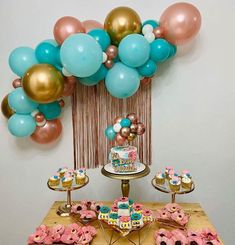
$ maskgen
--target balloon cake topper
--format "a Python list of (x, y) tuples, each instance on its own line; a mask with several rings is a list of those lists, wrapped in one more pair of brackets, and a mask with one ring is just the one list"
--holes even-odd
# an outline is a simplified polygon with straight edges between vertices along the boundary
[(137, 136), (138, 135), (143, 135), (145, 131), (145, 126), (143, 123), (139, 122), (137, 117), (135, 113), (130, 113), (125, 117), (123, 117), (119, 116), (114, 119), (114, 124), (107, 127), (105, 131), (105, 134), (108, 139), (112, 141), (115, 140), (115, 143), (120, 146), (124, 146), (127, 142), (129, 143), (134, 140)]
[[(45, 40), (38, 44), (35, 49), (28, 47), (19, 47), (13, 50), (9, 57), (9, 65), (11, 69), (18, 77), (13, 82), (14, 90), (4, 97), (1, 106), (2, 113), (8, 119), (8, 126), (10, 133), (17, 137), (23, 137), (30, 136), (35, 142), (43, 144), (52, 142), (60, 136), (62, 127), (59, 117), (61, 113), (61, 108), (64, 104), (62, 97), (69, 96), (74, 92), (77, 81), (89, 87), (95, 85), (101, 81), (105, 81), (105, 87), (112, 96), (121, 99), (127, 98), (135, 94), (141, 83), (145, 85), (151, 81), (151, 77), (157, 72), (159, 64), (175, 56), (177, 49), (176, 45), (183, 44), (195, 37), (201, 26), (201, 15), (196, 7), (188, 3), (175, 3), (166, 9), (160, 17), (160, 21), (150, 20), (142, 22), (138, 14), (132, 9), (128, 7), (117, 7), (108, 14), (103, 25), (95, 20), (89, 20), (82, 22), (71, 16), (62, 17), (54, 24), (54, 40)], [(121, 144), (123, 137), (128, 138), (130, 142), (134, 137), (134, 123), (125, 127), (124, 122), (129, 122), (128, 117), (123, 121), (122, 132), (116, 136), (116, 141)]]

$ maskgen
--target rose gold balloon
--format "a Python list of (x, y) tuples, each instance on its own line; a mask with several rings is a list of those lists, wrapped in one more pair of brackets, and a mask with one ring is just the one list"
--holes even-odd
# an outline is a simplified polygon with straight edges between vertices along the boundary
[(15, 88), (21, 87), (21, 79), (18, 78), (16, 79), (12, 82), (12, 86)]
[(120, 123), (123, 118), (124, 117), (118, 116), (114, 119), (114, 124), (119, 123)]
[(118, 53), (118, 48), (116, 46), (112, 45), (111, 45), (106, 49), (106, 53), (109, 59), (113, 59), (116, 58), (116, 57)]
[(138, 126), (137, 130), (137, 134), (140, 135), (144, 134), (145, 130), (145, 125), (142, 123), (140, 122), (136, 125)]
[(62, 98), (59, 102), (60, 107), (63, 108), (65, 105), (65, 103), (63, 99)]
[(138, 128), (138, 125), (134, 123), (132, 123), (130, 127), (131, 134), (132, 133), (136, 133)]
[(126, 138), (122, 136), (118, 133), (115, 137), (115, 141), (117, 144), (117, 145), (121, 146), (125, 144), (126, 142)]
[(8, 95), (6, 95), (3, 99), (1, 103), (1, 110), (3, 115), (7, 118), (9, 118), (15, 113), (11, 108), (8, 103)]
[(83, 33), (84, 31), (84, 29), (81, 22), (77, 19), (73, 17), (69, 16), (65, 16), (65, 17), (60, 18), (56, 23), (54, 27), (54, 35), (55, 39), (58, 44), (62, 44), (66, 38), (72, 34), (79, 33)]
[(146, 86), (151, 83), (152, 79), (149, 77), (145, 77), (145, 78), (141, 80), (141, 85)]
[(37, 113), (35, 116), (35, 121), (40, 123), (41, 121), (42, 123), (45, 119), (44, 115), (41, 113)]
[(122, 129), (121, 127), (120, 134), (120, 135), (124, 137), (128, 137), (130, 134), (130, 128), (128, 127), (123, 127)]
[(112, 68), (114, 64), (113, 60), (108, 59), (105, 63), (105, 65), (108, 69)]
[(138, 119), (136, 114), (134, 113), (130, 113), (125, 117), (127, 118), (133, 123), (137, 123)]
[(85, 31), (87, 33), (92, 30), (95, 29), (103, 29), (104, 27), (102, 24), (95, 20), (85, 20), (87, 21), (83, 21), (82, 24)]
[(53, 120), (47, 121), (45, 125), (41, 127), (39, 126), (37, 126), (35, 132), (31, 135), (31, 139), (36, 142), (40, 144), (47, 144), (52, 142), (58, 139), (61, 134), (62, 130), (62, 125), (59, 119), (55, 119)]
[(194, 37), (195, 37), (199, 30), (201, 25), (201, 16), (199, 11), (196, 7), (191, 4), (187, 3), (175, 3), (167, 8), (163, 13), (160, 18), (160, 25), (164, 30), (164, 38), (170, 42), (177, 45), (179, 44), (183, 44), (189, 41)]
[(130, 134), (127, 138), (127, 139), (129, 142), (134, 140), (136, 137), (137, 136), (136, 133), (130, 133)]
[(162, 27), (158, 27), (154, 29), (153, 32), (156, 38), (162, 38), (163, 36), (163, 32), (164, 32)]
[(64, 80), (64, 89), (62, 95), (63, 96), (68, 96), (72, 95), (75, 90), (76, 86), (77, 80), (74, 76), (69, 76), (71, 77), (65, 77)]

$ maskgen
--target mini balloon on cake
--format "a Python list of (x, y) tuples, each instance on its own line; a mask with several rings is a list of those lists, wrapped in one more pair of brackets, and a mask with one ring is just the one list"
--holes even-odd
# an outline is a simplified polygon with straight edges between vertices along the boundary
[(145, 128), (144, 124), (138, 121), (138, 116), (134, 113), (130, 113), (125, 117), (119, 116), (115, 118), (113, 124), (108, 126), (105, 131), (106, 137), (111, 141), (115, 141), (116, 146), (111, 148), (111, 152), (110, 153), (109, 158), (116, 173), (117, 172), (129, 172), (137, 170), (137, 163), (139, 160), (136, 147), (130, 145), (130, 142), (134, 140), (138, 136), (136, 135), (141, 135), (145, 133)]

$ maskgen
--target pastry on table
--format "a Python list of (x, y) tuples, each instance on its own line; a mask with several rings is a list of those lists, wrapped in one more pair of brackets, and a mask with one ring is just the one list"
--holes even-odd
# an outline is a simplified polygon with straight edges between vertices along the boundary
[(64, 188), (68, 188), (72, 186), (73, 180), (73, 176), (72, 178), (69, 174), (68, 176), (65, 176), (61, 178), (62, 185)]
[(159, 172), (158, 172), (155, 177), (156, 184), (160, 185), (164, 185), (165, 183), (166, 176), (165, 173)]
[(181, 181), (182, 185), (182, 188), (189, 190), (191, 190), (192, 186), (192, 180), (191, 179), (187, 177), (183, 177)]
[(56, 175), (51, 176), (49, 179), (49, 185), (52, 186), (58, 186), (60, 183), (60, 179), (59, 175), (56, 174)]
[(180, 190), (181, 183), (181, 179), (177, 177), (175, 177), (169, 180), (169, 185), (172, 192), (175, 192)]

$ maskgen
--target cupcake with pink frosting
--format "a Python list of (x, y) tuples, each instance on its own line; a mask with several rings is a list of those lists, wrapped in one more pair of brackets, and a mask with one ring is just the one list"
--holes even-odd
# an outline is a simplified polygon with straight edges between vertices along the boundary
[(182, 211), (178, 211), (171, 214), (171, 219), (182, 226), (184, 226), (188, 223), (189, 219), (189, 216), (188, 215), (184, 215), (186, 214), (181, 210)]
[(156, 216), (157, 220), (161, 220), (168, 221), (170, 220), (171, 216), (170, 212), (166, 209), (161, 209), (157, 210)]
[(181, 245), (188, 245), (188, 241), (186, 235), (183, 231), (177, 229), (175, 230), (174, 230), (171, 232), (172, 236), (172, 238), (171, 238), (173, 242), (173, 244), (178, 245), (178, 244)]

